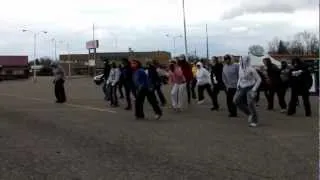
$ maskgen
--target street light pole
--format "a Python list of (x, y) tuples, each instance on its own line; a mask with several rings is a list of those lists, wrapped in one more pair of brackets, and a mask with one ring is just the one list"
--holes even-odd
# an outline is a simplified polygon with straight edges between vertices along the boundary
[(35, 84), (36, 80), (36, 68), (35, 70), (37, 56), (36, 52), (37, 48), (37, 35), (39, 35), (41, 33), (47, 34), (49, 32), (45, 31), (33, 32), (33, 31), (26, 29), (22, 29), (22, 32), (29, 32), (33, 33), (34, 43), (34, 61), (33, 66), (34, 64), (33, 71), (33, 81)]
[(187, 62), (188, 60), (188, 52), (187, 39), (186, 24), (185, 9), (185, 2), (186, 1), (182, 0), (182, 4), (183, 16), (184, 30), (184, 35), (185, 49), (185, 58)]
[(209, 46), (208, 33), (208, 28), (206, 23), (206, 52), (207, 60), (209, 60)]

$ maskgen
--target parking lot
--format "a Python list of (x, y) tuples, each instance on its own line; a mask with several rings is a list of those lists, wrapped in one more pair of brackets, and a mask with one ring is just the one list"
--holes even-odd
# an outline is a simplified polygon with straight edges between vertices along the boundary
[[(223, 180), (229, 179), (244, 180), (270, 179), (307, 180), (316, 179), (318, 166), (318, 97), (312, 97), (313, 118), (305, 118), (303, 107), (298, 108), (298, 114), (293, 117), (288, 117), (283, 114), (279, 113), (279, 108), (272, 112), (265, 110), (266, 102), (262, 95), (259, 109), (260, 127), (251, 129), (247, 127), (247, 118), (240, 113), (240, 117), (229, 119), (223, 93), (219, 96), (222, 109), (218, 112), (211, 112), (209, 104), (199, 105), (194, 103), (180, 113), (173, 112), (169, 107), (164, 107), (164, 117), (159, 121), (152, 120), (152, 110), (146, 102), (146, 110), (149, 120), (136, 121), (132, 112), (123, 110), (124, 101), (121, 108), (110, 108), (103, 99), (103, 94), (100, 87), (95, 85), (90, 78), (71, 79), (65, 84), (69, 102), (65, 104), (54, 104), (53, 87), (51, 78), (41, 77), (35, 85), (31, 80), (21, 81), (5, 81), (0, 83), (0, 179), (8, 180), (33, 179), (62, 180), (66, 179), (79, 180), (127, 180), (179, 180), (185, 179), (198, 180), (202, 179)], [(168, 86), (164, 89), (169, 98)]]

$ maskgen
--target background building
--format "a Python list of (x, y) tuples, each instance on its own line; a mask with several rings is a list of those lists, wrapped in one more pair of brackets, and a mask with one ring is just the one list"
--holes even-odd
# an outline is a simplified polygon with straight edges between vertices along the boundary
[(0, 79), (8, 79), (23, 78), (27, 78), (29, 77), (29, 73), (28, 56), (0, 56)]
[[(108, 59), (115, 62), (120, 65), (122, 58), (126, 58), (130, 60), (132, 59), (136, 59), (140, 61), (144, 64), (146, 61), (150, 60), (154, 60), (161, 64), (165, 65), (169, 63), (169, 59), (171, 59), (171, 55), (169, 52), (163, 51), (153, 51), (149, 52), (114, 52), (96, 53), (96, 67), (97, 71), (100, 71), (103, 67), (103, 61), (104, 59)], [(89, 68), (88, 64), (89, 56), (88, 54), (63, 54), (61, 55), (60, 56), (60, 62), (62, 66), (68, 74), (69, 70), (72, 75), (79, 74), (88, 74)]]

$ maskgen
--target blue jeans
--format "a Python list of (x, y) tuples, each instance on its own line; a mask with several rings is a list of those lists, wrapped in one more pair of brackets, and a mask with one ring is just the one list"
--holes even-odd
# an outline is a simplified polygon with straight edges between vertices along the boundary
[(250, 87), (240, 88), (237, 91), (234, 98), (234, 102), (242, 112), (249, 116), (250, 114), (252, 117), (252, 121), (253, 123), (257, 123), (258, 122), (258, 118), (256, 109), (255, 100), (255, 96), (253, 96), (252, 89), (253, 88), (251, 85)]

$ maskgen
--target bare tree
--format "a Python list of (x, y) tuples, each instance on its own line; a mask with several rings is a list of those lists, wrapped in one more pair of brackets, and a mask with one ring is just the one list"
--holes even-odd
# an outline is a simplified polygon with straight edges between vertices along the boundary
[(249, 53), (254, 55), (257, 56), (263, 56), (264, 54), (264, 48), (260, 45), (251, 45), (249, 48)]
[(274, 54), (278, 52), (278, 48), (280, 41), (278, 37), (274, 37), (273, 40), (268, 43), (268, 52)]

